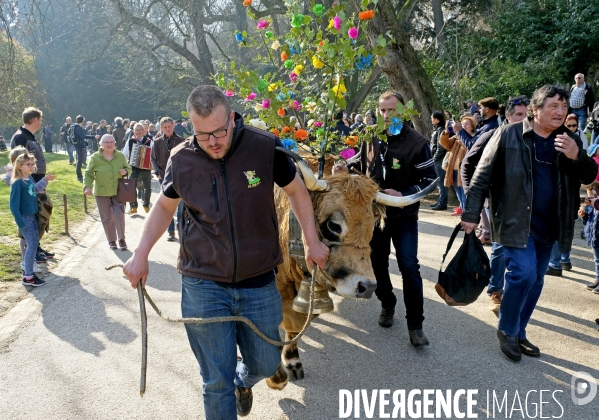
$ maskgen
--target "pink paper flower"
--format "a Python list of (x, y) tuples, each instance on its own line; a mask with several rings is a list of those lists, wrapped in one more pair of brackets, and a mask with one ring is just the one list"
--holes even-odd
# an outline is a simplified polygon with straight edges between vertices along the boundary
[(300, 103), (296, 100), (295, 100), (290, 103), (290, 107), (297, 111), (300, 111), (301, 107)]
[(336, 15), (333, 19), (333, 24), (335, 29), (339, 30), (341, 26), (342, 20), (337, 16)]
[(354, 27), (353, 27), (348, 30), (348, 34), (351, 39), (357, 39), (359, 34), (358, 29)]
[(257, 27), (259, 29), (263, 29), (268, 27), (270, 23), (270, 22), (266, 20), (262, 20), (258, 22)]
[(297, 80), (298, 76), (295, 72), (291, 72), (289, 76), (290, 80), (295, 83)]
[(321, 121), (318, 121), (314, 122), (313, 126), (317, 128), (320, 127), (322, 127), (323, 123)]
[(271, 99), (266, 99), (262, 101), (262, 106), (265, 110), (266, 109), (270, 108)]
[(256, 93), (252, 92), (243, 100), (247, 101), (245, 102), (253, 100), (257, 95)]
[(356, 153), (354, 149), (347, 149), (340, 152), (340, 156), (344, 159), (347, 160), (354, 156)]
[(235, 92), (233, 90), (229, 89), (228, 88), (225, 92), (225, 96), (229, 97), (233, 97), (235, 94)]

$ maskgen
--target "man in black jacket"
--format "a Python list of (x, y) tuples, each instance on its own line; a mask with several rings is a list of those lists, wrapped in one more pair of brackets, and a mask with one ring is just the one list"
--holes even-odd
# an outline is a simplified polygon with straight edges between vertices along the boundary
[(81, 169), (82, 165), (85, 163), (87, 155), (87, 146), (86, 139), (97, 140), (100, 136), (87, 134), (83, 126), (85, 118), (81, 115), (76, 116), (76, 124), (71, 124), (72, 131), (74, 135), (74, 146), (76, 151), (77, 157), (77, 161), (76, 170), (77, 180), (82, 183), (83, 181), (83, 175)]
[[(376, 295), (381, 302), (382, 309), (378, 322), (381, 327), (388, 328), (392, 326), (397, 299), (394, 294), (389, 273), (389, 261), (391, 241), (395, 247), (398, 266), (402, 276), (404, 301), (406, 308), (406, 316), (411, 344), (416, 347), (430, 344), (422, 329), (423, 317), (423, 286), (417, 254), (418, 242), (418, 214), (420, 202), (401, 208), (387, 207), (385, 225), (383, 229), (376, 227), (371, 242), (371, 260), (377, 283)], [(362, 144), (359, 161), (349, 164), (348, 169), (355, 168), (374, 179), (387, 194), (398, 196), (415, 194), (430, 185), (436, 177), (429, 141), (408, 125), (398, 121), (393, 122), (398, 102), (404, 103), (403, 97), (398, 92), (388, 91), (380, 96), (378, 109), (381, 116), (390, 127), (387, 133), (387, 142), (383, 142), (377, 137)]]
[(483, 153), (470, 184), (466, 205), (462, 218), (462, 225), (466, 233), (471, 233), (477, 227), (485, 199), (489, 195), (489, 208), (492, 220), (493, 240), (503, 245), (507, 271), (505, 278), (505, 288), (499, 314), (498, 336), (502, 352), (511, 359), (519, 362), (522, 353), (534, 357), (540, 357), (540, 350), (526, 339), (526, 328), (541, 293), (546, 272), (554, 242), (558, 240), (560, 252), (570, 252), (574, 231), (574, 224), (579, 206), (579, 189), (581, 183), (588, 184), (594, 180), (597, 174), (597, 164), (583, 151), (581, 140), (563, 126), (568, 109), (568, 92), (559, 86), (545, 85), (534, 92), (531, 103), (534, 121), (524, 120), (520, 122), (500, 127), (489, 141)]
[[(442, 164), (447, 152), (447, 151), (439, 142), (440, 136), (444, 129), (446, 120), (444, 113), (436, 109), (431, 116), (431, 121), (433, 125), (433, 131), (431, 135), (431, 150), (433, 158), (435, 170), (438, 178), (441, 180), (445, 180), (446, 171), (442, 168)], [(448, 194), (448, 189), (442, 181), (437, 186), (439, 193), (438, 201), (431, 206), (432, 210), (447, 210)]]

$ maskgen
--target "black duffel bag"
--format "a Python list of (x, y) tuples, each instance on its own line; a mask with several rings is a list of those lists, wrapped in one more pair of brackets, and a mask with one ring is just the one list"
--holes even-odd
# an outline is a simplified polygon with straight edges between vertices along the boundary
[(489, 259), (480, 241), (476, 236), (473, 231), (465, 236), (462, 244), (454, 257), (448, 265), (445, 271), (442, 270), (443, 264), (448, 253), (461, 227), (458, 223), (452, 234), (446, 249), (439, 274), (438, 282), (435, 286), (435, 289), (441, 298), (450, 306), (465, 306), (475, 301), (489, 283), (491, 273)]

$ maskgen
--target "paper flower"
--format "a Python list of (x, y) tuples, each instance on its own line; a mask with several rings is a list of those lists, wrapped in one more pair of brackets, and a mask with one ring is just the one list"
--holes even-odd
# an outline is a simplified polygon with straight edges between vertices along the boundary
[(270, 24), (270, 22), (266, 20), (260, 20), (257, 25), (258, 30), (259, 29), (262, 29), (267, 28)]
[(286, 95), (283, 93), (279, 93), (277, 96), (277, 100), (282, 101), (284, 101), (286, 99)]
[(271, 48), (271, 49), (276, 50), (280, 47), (280, 42), (277, 40), (276, 40), (272, 43)]
[(253, 92), (252, 92), (243, 100), (246, 102), (250, 101), (256, 98), (257, 94)]
[(257, 90), (260, 92), (264, 92), (264, 91), (268, 86), (268, 84), (264, 79), (260, 79), (258, 85)]
[(288, 57), (285, 51), (282, 51), (280, 56), (282, 61), (286, 61)]
[(294, 134), (294, 137), (298, 140), (303, 141), (309, 138), (309, 134), (306, 130), (299, 128), (301, 129), (296, 130)]
[(292, 151), (296, 151), (298, 150), (297, 145), (297, 143), (290, 139), (285, 139), (281, 141), (284, 146), (285, 147), (290, 150)]
[(238, 31), (235, 35), (236, 40), (239, 42), (244, 42), (245, 40), (244, 36), (239, 32)]
[(288, 133), (292, 131), (292, 129), (288, 126), (284, 126), (282, 130), (282, 133)]
[(340, 152), (340, 157), (344, 159), (345, 160), (347, 160), (354, 156), (355, 156), (356, 153), (354, 149), (347, 149)]
[(366, 10), (368, 11), (359, 12), (358, 16), (360, 20), (368, 20), (374, 18), (374, 14), (375, 15), (373, 10)]
[(398, 118), (392, 118), (391, 123), (391, 125), (388, 130), (393, 135), (399, 135), (403, 127), (403, 122)]
[(236, 94), (235, 93), (233, 90), (229, 89), (227, 89), (224, 94), (226, 94), (224, 95), (228, 97), (232, 97)]
[(321, 4), (316, 4), (313, 8), (312, 10), (314, 14), (318, 17), (320, 17), (324, 12), (324, 6)]
[(297, 48), (293, 46), (289, 46), (291, 54), (295, 55), (296, 54), (300, 54), (301, 52), (301, 47), (298, 46)]
[(275, 136), (279, 137), (279, 130), (277, 128), (273, 128), (271, 131)]
[(258, 104), (257, 103), (254, 107), (254, 110), (257, 112), (259, 112), (263, 110), (263, 109), (262, 105)]
[(317, 69), (322, 69), (320, 68), (324, 67), (324, 62), (319, 59), (318, 57), (314, 55), (312, 58), (312, 62), (313, 66)]
[(302, 26), (304, 17), (302, 14), (295, 14), (292, 19), (291, 24), (291, 26), (297, 28), (301, 26)]
[(262, 101), (262, 107), (263, 109), (267, 109), (270, 108), (271, 99), (266, 99)]
[(342, 20), (337, 16), (336, 15), (333, 19), (333, 25), (336, 30), (339, 30), (341, 26)]
[(305, 106), (307, 111), (311, 113), (313, 113), (315, 112), (317, 103), (313, 101), (309, 101)]
[(344, 143), (349, 146), (351, 147), (355, 147), (358, 143), (359, 140), (357, 136), (348, 136), (344, 138)]
[(314, 122), (313, 126), (317, 128), (322, 127), (323, 123), (321, 121), (317, 121), (315, 122)]
[(291, 72), (289, 75), (289, 77), (291, 81), (292, 82), (296, 82), (298, 77), (298, 76), (295, 72)]
[(265, 35), (268, 38), (272, 38), (273, 36), (273, 32), (271, 31), (267, 31), (266, 30)]
[(284, 117), (286, 115), (286, 111), (282, 108), (280, 108), (277, 110), (277, 114), (282, 117)]
[(277, 84), (275, 83), (273, 83), (268, 86), (268, 90), (272, 92), (273, 90), (274, 92), (277, 88)]
[(297, 111), (299, 111), (301, 110), (301, 106), (299, 102), (297, 100), (293, 100), (293, 101), (289, 103), (289, 106), (293, 109)]
[(348, 36), (352, 39), (357, 39), (359, 34), (358, 29), (354, 27), (353, 27), (348, 30)]
[(343, 94), (347, 92), (347, 90), (344, 84), (342, 82), (341, 84), (333, 86), (332, 90), (336, 95), (337, 93), (337, 97), (342, 97), (342, 93)]
[(356, 65), (357, 69), (360, 70), (370, 67), (373, 57), (372, 53), (371, 55), (370, 53), (367, 57), (362, 56), (357, 60)]
[(243, 6), (247, 7), (251, 5), (252, 4), (252, 0), (244, 0), (243, 2)]
[(284, 66), (288, 69), (292, 69), (294, 65), (293, 61), (289, 59), (285, 61)]
[(295, 99), (295, 94), (291, 91), (288, 92), (290, 99)]
[(249, 122), (250, 125), (256, 128), (267, 131), (267, 126), (265, 122), (260, 119), (256, 118), (257, 119), (251, 119)]
[(300, 65), (295, 66), (294, 71), (297, 75), (301, 74), (301, 73), (303, 69), (303, 65), (300, 64)]

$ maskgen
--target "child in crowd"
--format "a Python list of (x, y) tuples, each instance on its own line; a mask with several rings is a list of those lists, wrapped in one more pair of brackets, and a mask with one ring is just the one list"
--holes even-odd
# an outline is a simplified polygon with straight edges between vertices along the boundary
[(587, 285), (587, 289), (599, 295), (599, 202), (597, 199), (597, 191), (599, 191), (599, 181), (595, 181), (587, 187), (587, 199), (585, 200), (585, 204), (592, 207), (591, 211), (581, 208), (578, 213), (585, 223), (585, 234), (588, 245), (592, 247), (595, 259), (596, 277), (594, 282)]
[(33, 271), (36, 251), (39, 243), (37, 216), (38, 208), (32, 175), (36, 168), (34, 155), (26, 151), (15, 159), (13, 166), (12, 181), (10, 195), (10, 209), (15, 221), (22, 233), (27, 245), (24, 257), (24, 264), (25, 268), (22, 280), (22, 285), (36, 287), (44, 285), (45, 281), (39, 278)]
[[(10, 164), (5, 167), (6, 172), (4, 180), (7, 186), (11, 186), (13, 170), (17, 157), (28, 151), (27, 149), (21, 146), (17, 146), (11, 150), (9, 156)], [(55, 179), (55, 175), (48, 174), (43, 178), (33, 185), (36, 193), (44, 192), (49, 182)], [(24, 259), (26, 244), (25, 238), (20, 238), (20, 245), (22, 260), (20, 264), (21, 270), (25, 271), (25, 264)], [(39, 273), (43, 271), (41, 267), (38, 264), (39, 246), (36, 255), (36, 260), (34, 263), (34, 272)], [(54, 254), (48, 252), (48, 257), (53, 258)], [(44, 262), (45, 260), (39, 260), (39, 262)]]

